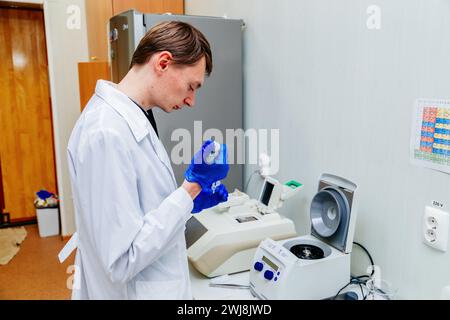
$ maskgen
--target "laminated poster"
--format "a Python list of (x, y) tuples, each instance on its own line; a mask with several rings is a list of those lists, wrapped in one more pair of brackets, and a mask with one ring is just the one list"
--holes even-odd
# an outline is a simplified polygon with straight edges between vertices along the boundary
[(410, 156), (413, 164), (448, 173), (450, 173), (450, 100), (418, 99), (416, 102), (412, 126), (412, 130), (410, 146)]

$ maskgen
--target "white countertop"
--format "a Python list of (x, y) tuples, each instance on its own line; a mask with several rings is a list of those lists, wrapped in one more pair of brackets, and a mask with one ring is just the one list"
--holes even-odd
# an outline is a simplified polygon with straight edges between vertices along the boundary
[[(210, 286), (211, 280), (216, 281), (224, 278), (208, 278), (199, 272), (189, 263), (189, 267), (192, 290), (194, 300), (257, 300), (257, 298), (252, 295), (249, 289), (245, 288), (234, 288), (212, 287)], [(228, 275), (225, 282), (224, 280), (223, 283), (229, 283), (248, 286), (249, 284), (249, 271)]]
[[(211, 281), (248, 286), (249, 284), (249, 271), (234, 274), (215, 278), (208, 278), (199, 272), (189, 263), (190, 281), (191, 279), (192, 291), (194, 300), (259, 300), (253, 296), (249, 289), (245, 288), (232, 288), (214, 287), (210, 286)], [(362, 300), (362, 297), (359, 286), (353, 285), (345, 289), (342, 293), (352, 290), (358, 295), (358, 299)], [(377, 295), (371, 299), (381, 300), (386, 299)], [(365, 294), (367, 294), (367, 289), (363, 287)]]

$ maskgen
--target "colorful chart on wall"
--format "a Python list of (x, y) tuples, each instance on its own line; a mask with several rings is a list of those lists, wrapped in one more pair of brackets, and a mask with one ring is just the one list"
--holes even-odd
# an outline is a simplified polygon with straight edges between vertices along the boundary
[(411, 160), (413, 164), (445, 172), (450, 174), (450, 100), (418, 99), (416, 102), (412, 128), (410, 154), (411, 152)]

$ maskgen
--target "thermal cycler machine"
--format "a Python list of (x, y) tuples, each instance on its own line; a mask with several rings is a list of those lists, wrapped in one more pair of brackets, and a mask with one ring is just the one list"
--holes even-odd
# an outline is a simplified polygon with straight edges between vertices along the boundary
[(205, 276), (212, 277), (249, 270), (252, 264), (256, 249), (262, 240), (268, 238), (279, 240), (296, 236), (295, 224), (289, 219), (281, 216), (275, 211), (280, 208), (285, 200), (291, 197), (301, 189), (302, 185), (294, 180), (283, 185), (271, 177), (266, 177), (258, 200), (252, 199), (246, 194), (238, 190), (230, 194), (227, 202), (193, 215), (186, 225), (186, 240), (189, 260), (194, 267)]

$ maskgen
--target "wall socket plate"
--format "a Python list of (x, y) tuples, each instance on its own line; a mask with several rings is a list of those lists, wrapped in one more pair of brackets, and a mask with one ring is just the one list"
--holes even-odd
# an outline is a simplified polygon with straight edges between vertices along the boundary
[(423, 220), (423, 239), (424, 243), (436, 249), (441, 251), (446, 252), (448, 247), (449, 223), (449, 213), (439, 209), (435, 207), (428, 206), (425, 208), (425, 212)]

